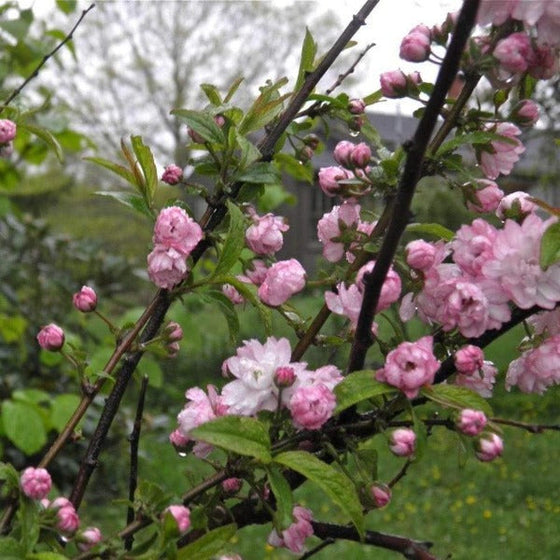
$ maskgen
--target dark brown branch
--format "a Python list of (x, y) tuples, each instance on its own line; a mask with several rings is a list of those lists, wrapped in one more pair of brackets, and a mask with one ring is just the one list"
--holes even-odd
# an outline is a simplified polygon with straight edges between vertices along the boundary
[(408, 222), (410, 207), (417, 183), (421, 176), (424, 156), (441, 110), (446, 99), (447, 93), (458, 71), (461, 55), (475, 23), (479, 0), (465, 0), (458, 19), (452, 38), (441, 67), (431, 96), (413, 138), (406, 146), (408, 153), (404, 169), (399, 182), (392, 219), (385, 236), (373, 271), (364, 277), (364, 295), (348, 368), (349, 373), (364, 368), (366, 354), (373, 341), (371, 327), (382, 286), (392, 261), (402, 234)]
[(50, 52), (44, 56), (38, 65), (29, 76), (25, 79), (23, 83), (14, 90), (0, 108), (0, 114), (21, 92), (28, 84), (33, 79), (37, 77), (41, 69), (51, 57), (52, 57), (67, 43), (72, 39), (74, 33), (88, 12), (94, 8), (95, 4), (93, 3), (86, 9), (82, 11), (81, 15), (71, 30), (57, 46)]
[(434, 544), (426, 541), (417, 541), (404, 537), (382, 533), (375, 531), (366, 531), (364, 540), (362, 540), (356, 529), (351, 526), (343, 526), (327, 523), (312, 521), (314, 531), (314, 535), (322, 539), (343, 539), (370, 545), (393, 551), (398, 552), (407, 559), (416, 560), (437, 560), (437, 558), (428, 551)]
[[(130, 445), (130, 462), (129, 485), (129, 500), (130, 504), (127, 509), (127, 525), (133, 522), (135, 517), (135, 513), (133, 505), (138, 479), (138, 453), (145, 398), (149, 380), (148, 376), (144, 375), (142, 381), (133, 428), (129, 437)], [(131, 535), (125, 539), (125, 550), (131, 550), (134, 537)]]

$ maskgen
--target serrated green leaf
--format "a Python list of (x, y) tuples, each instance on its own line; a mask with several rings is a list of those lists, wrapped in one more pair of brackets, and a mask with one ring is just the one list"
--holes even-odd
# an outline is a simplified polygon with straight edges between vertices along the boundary
[(227, 204), (228, 208), (229, 224), (228, 230), (225, 241), (220, 254), (218, 262), (212, 276), (214, 277), (227, 274), (237, 262), (245, 244), (245, 232), (246, 228), (244, 215), (238, 207), (232, 202), (228, 200)]
[(354, 371), (349, 374), (334, 388), (337, 404), (334, 413), (337, 414), (346, 409), (364, 400), (387, 394), (395, 393), (396, 388), (380, 382), (375, 379), (375, 372), (371, 370)]
[(128, 207), (150, 218), (153, 217), (151, 212), (142, 196), (136, 194), (125, 192), (99, 191), (95, 195), (110, 197), (114, 199)]
[(187, 546), (178, 550), (176, 558), (179, 560), (209, 560), (221, 552), (224, 548), (228, 546), (230, 540), (235, 536), (237, 529), (236, 524), (230, 524), (211, 531)]
[(71, 394), (62, 394), (56, 396), (52, 401), (50, 423), (52, 428), (59, 432), (61, 432), (69, 419), (76, 409), (81, 400), (77, 395)]
[(204, 83), (200, 85), (200, 89), (201, 88), (212, 105), (218, 106), (222, 104), (221, 96), (215, 85)]
[(109, 161), (102, 158), (94, 157), (86, 157), (85, 160), (96, 164), (108, 169), (122, 178), (132, 185), (136, 188), (138, 188), (137, 182), (135, 177), (133, 173), (128, 169), (120, 164)]
[(232, 416), (223, 416), (201, 425), (190, 432), (191, 437), (232, 452), (253, 457), (262, 462), (267, 463), (271, 462), (270, 447), (270, 439), (267, 426), (255, 418)]
[(476, 410), (481, 410), (487, 417), (491, 417), (493, 413), (492, 409), (488, 401), (472, 390), (468, 388), (460, 386), (448, 384), (440, 384), (427, 387), (421, 388), (421, 394), (427, 398), (444, 406), (457, 409), (461, 409), (468, 408)]
[(25, 403), (7, 400), (2, 403), (1, 417), (5, 433), (12, 443), (27, 455), (31, 455), (38, 452), (45, 445), (47, 440), (45, 427), (42, 419), (35, 406)]
[(233, 344), (237, 344), (240, 328), (238, 316), (233, 303), (229, 299), (222, 291), (210, 290), (205, 294), (207, 297), (212, 299), (213, 303), (217, 304), (218, 308), (224, 316), (228, 325), (230, 340)]
[(232, 98), (235, 93), (241, 84), (244, 80), (244, 78), (243, 77), (239, 77), (234, 80), (234, 81), (230, 87), (224, 99), (224, 103), (228, 103)]
[(201, 136), (205, 140), (210, 143), (223, 144), (225, 143), (225, 138), (222, 129), (217, 125), (212, 116), (206, 113), (183, 109), (177, 109), (170, 112), (174, 115), (186, 121), (187, 125), (195, 132)]
[(313, 70), (314, 63), (317, 50), (317, 45), (309, 29), (307, 27), (302, 45), (298, 75), (295, 87), (295, 91), (299, 90), (303, 84), (307, 76), (307, 74)]
[(280, 531), (284, 530), (290, 526), (293, 522), (292, 512), (293, 510), (293, 497), (291, 488), (287, 481), (279, 469), (274, 466), (270, 466), (267, 470), (268, 480), (271, 490), (275, 496), (276, 504), (276, 528)]
[(280, 175), (275, 165), (270, 162), (256, 162), (234, 179), (237, 181), (256, 184), (274, 184), (280, 182)]
[(145, 191), (141, 193), (144, 195), (148, 207), (152, 206), (153, 199), (158, 183), (158, 178), (157, 171), (153, 155), (149, 147), (144, 144), (141, 137), (132, 135), (131, 138), (131, 144), (135, 155), (144, 175), (145, 187)]
[(302, 451), (288, 451), (274, 457), (274, 461), (301, 474), (318, 486), (350, 519), (362, 537), (364, 533), (364, 521), (361, 504), (354, 484), (347, 476), (331, 465), (325, 463), (309, 453)]
[(28, 131), (42, 140), (54, 151), (57, 158), (62, 163), (64, 159), (64, 154), (62, 148), (57, 140), (51, 132), (46, 129), (25, 123), (21, 123), (20, 127)]
[(415, 223), (407, 225), (406, 231), (410, 233), (421, 234), (425, 234), (433, 236), (446, 241), (450, 241), (454, 238), (454, 233), (447, 228), (439, 224), (435, 223)]
[(550, 225), (543, 234), (540, 247), (540, 265), (541, 269), (545, 270), (550, 266), (560, 261), (560, 222), (557, 222)]

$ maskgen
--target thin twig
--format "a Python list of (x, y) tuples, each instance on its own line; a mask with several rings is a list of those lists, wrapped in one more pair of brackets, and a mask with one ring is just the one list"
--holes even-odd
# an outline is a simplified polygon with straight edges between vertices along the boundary
[(388, 484), (389, 487), (392, 488), (406, 475), (409, 468), (412, 463), (409, 459), (404, 464), (400, 470), (395, 476)]
[(437, 77), (434, 89), (413, 138), (407, 145), (408, 154), (403, 172), (399, 182), (392, 219), (385, 236), (373, 271), (364, 277), (364, 295), (348, 366), (348, 372), (363, 369), (367, 352), (373, 342), (371, 328), (381, 290), (401, 238), (409, 219), (410, 206), (417, 183), (421, 176), (424, 156), (449, 89), (458, 71), (461, 55), (475, 23), (476, 14), (480, 0), (465, 0), (462, 8), (448, 49)]
[[(135, 515), (133, 504), (138, 480), (138, 453), (145, 398), (149, 379), (147, 375), (144, 375), (142, 380), (135, 418), (132, 431), (129, 437), (130, 445), (130, 462), (129, 485), (129, 505), (127, 509), (127, 525), (133, 522)], [(126, 550), (131, 550), (134, 538), (132, 534), (125, 539), (124, 545)]]
[(94, 2), (86, 9), (82, 11), (81, 15), (71, 30), (57, 46), (50, 52), (44, 56), (38, 65), (28, 77), (24, 80), (22, 84), (15, 89), (0, 108), (0, 113), (17, 97), (30, 81), (37, 77), (41, 69), (51, 57), (52, 57), (68, 42), (72, 39), (74, 33), (85, 17), (87, 13), (95, 7)]
[(323, 541), (312, 549), (302, 555), (298, 560), (307, 560), (327, 547), (335, 543), (335, 539), (328, 538), (323, 540)]
[(488, 421), (498, 424), (506, 425), (511, 426), (517, 428), (523, 429), (533, 434), (541, 434), (548, 430), (555, 431), (560, 431), (560, 424), (533, 424), (507, 419), (492, 417)]

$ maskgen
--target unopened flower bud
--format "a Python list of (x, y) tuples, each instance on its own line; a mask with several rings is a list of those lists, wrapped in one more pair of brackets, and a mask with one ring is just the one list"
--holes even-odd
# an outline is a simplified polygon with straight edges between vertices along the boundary
[(384, 96), (388, 98), (401, 98), (413, 93), (421, 82), (420, 74), (417, 72), (413, 72), (407, 75), (400, 70), (395, 70), (382, 73), (380, 76), (381, 89)]
[(482, 350), (478, 346), (472, 345), (466, 345), (457, 351), (454, 356), (454, 363), (458, 372), (465, 375), (471, 375), (478, 371), (482, 368), (484, 361), (484, 355)]
[(476, 444), (475, 448), (477, 457), (480, 461), (489, 462), (502, 455), (503, 449), (503, 441), (496, 433), (491, 433), (483, 437), (481, 437)]
[(508, 119), (521, 126), (532, 126), (538, 121), (540, 113), (539, 106), (533, 101), (529, 99), (524, 99), (514, 106)]
[(85, 313), (90, 312), (95, 310), (97, 305), (97, 297), (96, 293), (92, 288), (87, 286), (83, 286), (80, 291), (73, 295), (73, 304), (76, 309), (80, 311)]
[(183, 176), (183, 170), (178, 166), (174, 164), (166, 166), (162, 175), (161, 180), (166, 183), (170, 185), (174, 185), (178, 184), (181, 180)]
[(182, 340), (183, 336), (183, 331), (180, 325), (177, 322), (171, 321), (166, 325), (165, 329), (167, 340), (170, 342), (176, 342)]
[(364, 117), (361, 115), (356, 115), (348, 122), (348, 126), (351, 132), (360, 132), (363, 126), (364, 121)]
[(516, 191), (503, 197), (496, 210), (496, 214), (501, 220), (512, 219), (518, 221), (522, 221), (527, 215), (537, 210), (537, 205), (530, 200), (531, 196), (527, 193), (522, 191)]
[(356, 145), (353, 149), (350, 155), (350, 158), (352, 165), (361, 169), (365, 168), (370, 162), (372, 154), (370, 149), (368, 145), (362, 142)]
[(236, 494), (241, 488), (243, 483), (242, 479), (234, 477), (226, 478), (222, 483), (222, 487), (225, 492), (229, 494)]
[(303, 143), (307, 146), (309, 146), (312, 150), (316, 150), (320, 143), (320, 141), (319, 137), (315, 134), (307, 134), (303, 139)]
[(65, 338), (64, 331), (60, 327), (53, 323), (51, 323), (41, 329), (37, 335), (37, 340), (42, 349), (50, 351), (59, 351), (64, 344)]
[(178, 342), (172, 342), (166, 345), (167, 352), (167, 357), (170, 358), (174, 358), (178, 355), (180, 348), (180, 346)]
[(319, 184), (324, 193), (328, 196), (332, 197), (338, 194), (341, 194), (344, 189), (344, 187), (338, 183), (344, 180), (350, 179), (352, 175), (349, 171), (341, 167), (332, 166), (320, 169), (318, 174)]
[(180, 533), (185, 532), (190, 526), (190, 511), (187, 507), (180, 505), (171, 505), (166, 508), (165, 512), (169, 512), (173, 517), (177, 523), (178, 528)]
[(216, 115), (214, 118), (214, 122), (216, 123), (218, 127), (222, 128), (224, 125), (226, 121), (224, 116), (222, 115)]
[(276, 386), (280, 388), (286, 388), (291, 386), (295, 381), (296, 376), (293, 368), (286, 366), (281, 366), (276, 369), (274, 376), (274, 381)]
[(393, 431), (390, 437), (390, 449), (394, 455), (405, 457), (409, 457), (414, 454), (415, 450), (416, 435), (413, 430), (406, 428), (400, 428)]
[(296, 156), (298, 160), (302, 163), (306, 163), (307, 162), (312, 158), (314, 154), (314, 150), (309, 146), (308, 145), (304, 145), (298, 150), (297, 151)]
[(361, 99), (351, 99), (349, 102), (348, 107), (348, 111), (353, 114), (358, 115), (364, 113), (366, 106), (365, 102)]
[(76, 536), (75, 541), (79, 550), (84, 552), (90, 549), (102, 540), (102, 534), (100, 530), (96, 527), (88, 527), (82, 531)]
[(487, 421), (486, 415), (481, 410), (466, 409), (462, 409), (458, 417), (456, 423), (457, 428), (464, 434), (470, 436), (474, 436), (481, 433), (486, 425)]
[(13, 121), (6, 119), (2, 119), (0, 122), (0, 144), (6, 144), (10, 142), (15, 138), (17, 129), (16, 125)]
[(371, 486), (370, 492), (374, 503), (377, 508), (382, 508), (389, 504), (391, 500), (392, 493), (390, 487), (385, 484), (376, 483)]
[(20, 485), (23, 492), (26, 496), (34, 500), (42, 500), (47, 496), (51, 489), (52, 483), (50, 475), (46, 469), (40, 468), (28, 467), (23, 472), (20, 479)]
[(428, 59), (430, 52), (430, 46), (431, 42), (430, 31), (426, 26), (418, 26), (403, 38), (400, 47), (400, 58), (410, 62), (422, 62)]

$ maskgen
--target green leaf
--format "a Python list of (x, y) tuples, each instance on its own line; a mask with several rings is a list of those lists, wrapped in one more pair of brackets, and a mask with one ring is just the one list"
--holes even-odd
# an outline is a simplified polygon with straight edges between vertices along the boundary
[(35, 405), (42, 403), (48, 403), (51, 399), (50, 395), (46, 392), (42, 390), (38, 389), (28, 389), (16, 390), (12, 393), (11, 397), (12, 401), (25, 402)]
[(560, 261), (560, 222), (555, 222), (546, 229), (542, 236), (540, 250), (540, 265), (541, 269), (545, 270), (550, 266)]
[(488, 417), (492, 417), (493, 413), (492, 409), (488, 401), (472, 390), (461, 386), (446, 384), (440, 384), (422, 388), (421, 392), (423, 396), (446, 407), (458, 409), (471, 408), (469, 409), (480, 410)]
[(233, 303), (229, 299), (223, 292), (215, 290), (210, 290), (204, 295), (212, 300), (212, 303), (215, 303), (224, 316), (228, 325), (228, 329), (231, 343), (236, 344), (238, 340), (239, 332), (240, 328), (239, 319)]
[(211, 104), (217, 106), (222, 105), (221, 95), (215, 85), (204, 83), (199, 86), (203, 91), (207, 97)]
[(56, 4), (59, 10), (66, 14), (69, 14), (74, 12), (76, 8), (77, 3), (76, 0), (56, 0)]
[(305, 181), (312, 184), (314, 179), (313, 174), (313, 168), (311, 165), (303, 164), (294, 156), (283, 152), (275, 153), (274, 160), (279, 166), (281, 170), (287, 173), (297, 180)]
[(4, 560), (22, 560), (22, 558), (25, 558), (25, 552), (22, 546), (19, 542), (14, 539), (10, 537), (4, 537), (0, 539), (0, 557)]
[(22, 402), (16, 402), (9, 400), (5, 400), (2, 405), (1, 416), (3, 425), (6, 435), (10, 441), (27, 455), (31, 455), (38, 452), (46, 443), (47, 439), (45, 427), (42, 419), (36, 407)]
[(187, 125), (195, 132), (199, 134), (203, 139), (210, 143), (223, 144), (225, 143), (225, 138), (221, 128), (216, 124), (212, 116), (206, 113), (183, 109), (177, 109), (170, 112), (174, 115), (186, 121)]
[(256, 162), (234, 179), (237, 180), (235, 181), (259, 184), (274, 184), (280, 182), (280, 175), (277, 168), (273, 163), (267, 162)]
[(274, 466), (270, 466), (267, 470), (268, 480), (270, 488), (274, 495), (276, 500), (276, 528), (282, 531), (289, 527), (293, 522), (292, 512), (293, 510), (293, 497), (291, 488), (287, 481), (279, 469)]
[(337, 414), (346, 409), (364, 400), (387, 394), (395, 393), (396, 388), (380, 382), (375, 379), (375, 372), (371, 370), (354, 371), (349, 374), (335, 387), (334, 391), (337, 401), (337, 405), (334, 413)]
[(131, 138), (131, 145), (142, 170), (145, 181), (145, 192), (142, 192), (145, 198), (147, 207), (152, 207), (153, 198), (158, 184), (158, 178), (157, 171), (153, 155), (149, 147), (144, 144), (141, 137), (132, 135)]
[(245, 236), (246, 224), (244, 216), (240, 210), (233, 202), (227, 201), (229, 220), (229, 226), (225, 241), (221, 250), (218, 262), (214, 271), (212, 277), (223, 275), (228, 273), (237, 262), (242, 251), (245, 245)]
[(363, 100), (367, 107), (368, 106), (374, 104), (378, 102), (383, 98), (383, 94), (381, 89), (378, 90), (364, 97)]
[(125, 192), (97, 191), (96, 195), (109, 197), (114, 199), (128, 207), (133, 209), (139, 213), (151, 218), (154, 218), (143, 197), (132, 193)]
[(457, 148), (465, 144), (487, 144), (493, 141), (497, 141), (512, 144), (516, 144), (516, 139), (515, 139), (487, 131), (478, 131), (476, 132), (459, 135), (446, 142), (441, 145), (437, 152), (436, 157), (440, 156)]
[(307, 74), (313, 70), (314, 63), (317, 50), (317, 45), (309, 29), (306, 26), (306, 31), (302, 45), (298, 75), (295, 87), (295, 91), (299, 91), (307, 76)]
[(361, 504), (354, 484), (346, 475), (307, 452), (299, 451), (288, 451), (274, 457), (274, 461), (299, 473), (317, 485), (349, 518), (355, 526), (362, 537), (364, 533), (364, 521)]
[(51, 132), (44, 128), (31, 125), (25, 123), (20, 125), (22, 129), (26, 130), (33, 134), (42, 140), (55, 152), (57, 158), (61, 163), (64, 159), (64, 154), (62, 148), (57, 140)]
[(223, 416), (201, 425), (190, 432), (191, 437), (232, 452), (253, 457), (262, 462), (267, 463), (271, 462), (270, 447), (270, 440), (267, 426), (254, 418), (233, 416)]
[(241, 136), (236, 128), (233, 128), (235, 140), (241, 151), (241, 155), (239, 165), (240, 169), (243, 170), (256, 161), (261, 158), (261, 153), (258, 148), (254, 145), (242, 135)]
[(27, 320), (23, 317), (18, 315), (18, 316), (9, 315), (4, 313), (0, 313), (0, 335), (7, 344), (15, 343), (21, 341), (27, 327)]
[(427, 234), (446, 241), (450, 241), (454, 238), (454, 233), (447, 228), (439, 224), (435, 223), (416, 223), (407, 225), (406, 231), (410, 233), (421, 234)]
[(243, 77), (239, 77), (234, 80), (234, 81), (230, 87), (224, 99), (224, 103), (228, 103), (232, 98), (235, 93), (241, 84), (244, 80), (244, 78)]
[(137, 182), (134, 174), (130, 170), (125, 167), (121, 165), (102, 158), (94, 157), (86, 157), (85, 160), (90, 161), (107, 169), (118, 175), (136, 188), (138, 188)]
[(29, 554), (25, 556), (25, 560), (67, 560), (68, 557), (54, 552), (44, 551), (46, 552), (41, 552), (33, 554)]
[(76, 394), (62, 394), (55, 397), (52, 402), (50, 423), (52, 428), (54, 428), (57, 432), (61, 432), (69, 419), (76, 409), (81, 400)]
[(179, 549), (176, 556), (177, 560), (209, 560), (221, 552), (224, 548), (228, 546), (229, 542), (235, 535), (238, 527), (234, 524), (230, 524), (211, 531), (187, 546)]

